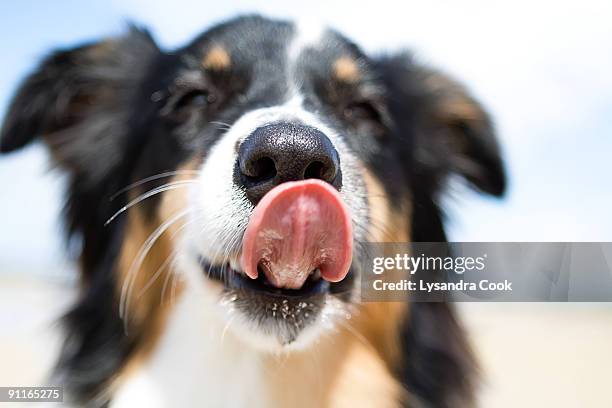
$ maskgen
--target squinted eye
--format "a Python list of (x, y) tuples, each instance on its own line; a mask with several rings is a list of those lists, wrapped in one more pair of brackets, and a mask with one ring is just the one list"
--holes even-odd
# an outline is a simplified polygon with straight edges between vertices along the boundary
[(213, 95), (206, 90), (192, 90), (180, 97), (175, 106), (176, 109), (180, 109), (188, 107), (204, 107), (212, 103), (214, 103), (215, 99), (214, 95)]
[(343, 113), (346, 119), (354, 121), (363, 120), (369, 120), (379, 122), (381, 118), (379, 111), (370, 103), (365, 101), (348, 104), (349, 105), (344, 109)]

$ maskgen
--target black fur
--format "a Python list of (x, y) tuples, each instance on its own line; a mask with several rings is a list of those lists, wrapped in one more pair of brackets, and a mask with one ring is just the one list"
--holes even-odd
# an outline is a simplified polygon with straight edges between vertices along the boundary
[[(495, 195), (501, 195), (505, 189), (505, 176), (498, 146), (490, 119), (477, 102), (457, 83), (437, 72), (418, 65), (409, 54), (379, 58), (378, 67), (389, 90), (389, 107), (397, 119), (396, 138), (401, 141), (399, 151), (412, 159), (404, 162), (404, 174), (409, 174), (413, 205), (411, 238), (416, 242), (446, 242), (446, 237), (439, 202), (449, 175), (455, 174), (463, 177), (479, 190)], [(404, 358), (397, 373), (416, 400), (406, 401), (406, 405), (433, 407), (472, 406), (477, 379), (476, 364), (464, 334), (454, 315), (453, 306), (447, 303), (433, 303), (417, 302), (411, 304), (409, 316), (401, 326), (401, 340)], [(449, 106), (446, 101), (452, 98), (454, 103), (469, 105), (478, 116), (464, 117), (443, 110)], [(408, 107), (413, 107), (409, 113), (404, 113)], [(435, 77), (437, 84), (430, 83)]]
[[(231, 123), (250, 109), (275, 105), (287, 91), (282, 79), (286, 74), (281, 50), (292, 33), (292, 24), (248, 16), (219, 25), (195, 39), (189, 46), (172, 52), (161, 52), (147, 32), (133, 28), (125, 37), (56, 52), (42, 62), (39, 68), (21, 85), (8, 110), (0, 136), (0, 152), (11, 152), (41, 135), (48, 145), (57, 164), (69, 173), (65, 218), (69, 235), (81, 243), (79, 257), (84, 286), (82, 296), (66, 318), (67, 339), (58, 367), (71, 395), (81, 403), (99, 407), (108, 400), (102, 391), (140, 343), (139, 330), (126, 337), (117, 310), (115, 267), (125, 228), (120, 220), (105, 228), (104, 222), (127, 201), (125, 193), (110, 202), (113, 194), (133, 181), (175, 168), (196, 151), (203, 153), (222, 133), (209, 123), (213, 120)], [(329, 123), (350, 135), (346, 142), (382, 182), (393, 204), (410, 195), (413, 205), (411, 237), (416, 241), (446, 241), (439, 202), (449, 175), (457, 174), (481, 191), (499, 196), (505, 189), (504, 172), (491, 121), (479, 104), (451, 79), (414, 62), (408, 54), (372, 59), (339, 34), (329, 31), (325, 48), (304, 56), (298, 75), (308, 97), (308, 108), (323, 115)], [(472, 402), (475, 370), (469, 347), (449, 305), (442, 303), (414, 303), (401, 329), (404, 361), (396, 373), (419, 405), (435, 407), (449, 407)], [(233, 45), (231, 72), (204, 75), (197, 66), (203, 49), (220, 40)], [(330, 81), (330, 65), (338, 56), (350, 55), (362, 62), (363, 77), (358, 89)], [(216, 99), (205, 111), (190, 108), (192, 94), (203, 93), (201, 86), (216, 92)], [(348, 108), (357, 113), (350, 120), (341, 116)], [(154, 198), (148, 201), (149, 215), (158, 203)], [(474, 114), (465, 117), (457, 104)]]

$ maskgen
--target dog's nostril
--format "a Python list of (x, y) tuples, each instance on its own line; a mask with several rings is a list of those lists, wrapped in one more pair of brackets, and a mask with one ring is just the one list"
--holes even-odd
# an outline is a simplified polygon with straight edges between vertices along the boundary
[(328, 180), (325, 173), (329, 173), (326, 170), (326, 166), (321, 161), (316, 161), (309, 164), (305, 171), (304, 175), (304, 179), (315, 179)]
[(274, 161), (268, 157), (264, 157), (249, 163), (245, 170), (244, 174), (253, 182), (263, 182), (272, 179), (276, 176), (276, 167)]

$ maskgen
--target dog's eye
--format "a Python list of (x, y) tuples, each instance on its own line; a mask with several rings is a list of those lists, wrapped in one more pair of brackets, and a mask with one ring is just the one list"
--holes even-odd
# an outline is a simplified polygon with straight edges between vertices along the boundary
[(188, 107), (204, 107), (215, 102), (215, 97), (210, 92), (206, 90), (199, 89), (197, 90), (192, 90), (188, 92), (179, 98), (175, 105), (175, 109), (179, 110)]
[(366, 101), (362, 101), (353, 103), (352, 103), (345, 107), (343, 113), (345, 118), (352, 121), (361, 120), (368, 120), (373, 121), (380, 122), (381, 118), (381, 115), (377, 108), (372, 104)]

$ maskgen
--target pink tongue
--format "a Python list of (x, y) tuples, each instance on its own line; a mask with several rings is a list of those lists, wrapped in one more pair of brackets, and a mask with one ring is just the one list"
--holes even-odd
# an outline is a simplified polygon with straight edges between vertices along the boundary
[(256, 206), (252, 214), (243, 238), (242, 266), (246, 274), (254, 280), (258, 275), (258, 265), (272, 284), (279, 288), (300, 289), (309, 275), (314, 269), (319, 269), (323, 278), (328, 281), (335, 282), (342, 280), (348, 272), (352, 257), (352, 230), (349, 212), (337, 191), (329, 184), (316, 179), (283, 183), (269, 191)]

